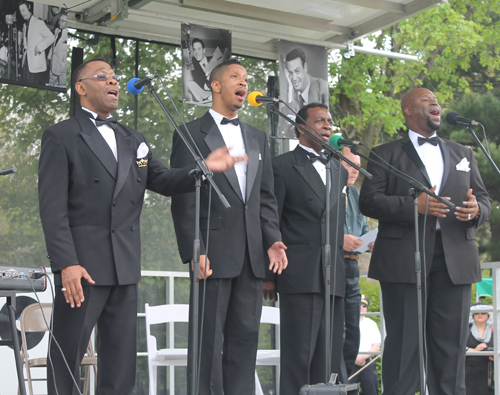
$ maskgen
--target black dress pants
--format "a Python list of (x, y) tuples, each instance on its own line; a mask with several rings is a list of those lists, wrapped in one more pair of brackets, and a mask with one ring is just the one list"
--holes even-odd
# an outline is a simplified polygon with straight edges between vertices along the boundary
[[(201, 337), (201, 365), (199, 371), (199, 395), (255, 395), (255, 371), (261, 313), (262, 309), (262, 280), (254, 276), (249, 259), (247, 254), (239, 277), (231, 278), (213, 279), (209, 276), (206, 281), (200, 280), (200, 308), (199, 321)], [(191, 393), (191, 377), (192, 373), (191, 358), (191, 350), (188, 350), (188, 394)], [(202, 301), (205, 292), (205, 301), (203, 325), (201, 321)], [(190, 324), (189, 335), (190, 340), (193, 332)], [(190, 318), (193, 313), (190, 309)]]
[(54, 336), (60, 346), (71, 371), (70, 373), (57, 346), (55, 341), (51, 341), (50, 355), (54, 367), (48, 361), (47, 377), (48, 395), (56, 395), (55, 384), (59, 395), (79, 394), (73, 382), (72, 375), (78, 384), (80, 380), (80, 363), (86, 351), (93, 328), (97, 323), (97, 335), (96, 350), (98, 358), (97, 395), (131, 395), (134, 389), (136, 369), (137, 309), (137, 284), (120, 286), (83, 286), (85, 300), (79, 308), (72, 308), (66, 303), (65, 298), (60, 286), (56, 286), (53, 314), (54, 314), (53, 329)]
[[(425, 290), (422, 291), (425, 322), (427, 351), (427, 383), (430, 395), (465, 395), (465, 350), (468, 333), (468, 322), (471, 292), (471, 284), (459, 285), (453, 284), (448, 273), (440, 234), (436, 238), (434, 255), (430, 272), (426, 279)], [(417, 312), (417, 293), (415, 284), (381, 282), (385, 321), (387, 334), (384, 344), (382, 364), (382, 380), (385, 395), (414, 395), (419, 381), (418, 321)]]

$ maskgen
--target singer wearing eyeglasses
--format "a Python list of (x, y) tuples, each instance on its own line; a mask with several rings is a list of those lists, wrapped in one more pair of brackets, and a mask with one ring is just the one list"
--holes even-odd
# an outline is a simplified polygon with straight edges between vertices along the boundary
[[(468, 320), (472, 283), (480, 281), (481, 276), (475, 228), (483, 224), (490, 214), (492, 202), (483, 184), (473, 152), (470, 148), (439, 137), (437, 133), (441, 126), (441, 108), (435, 95), (427, 89), (419, 88), (409, 92), (401, 99), (401, 107), (409, 132), (404, 138), (373, 148), (372, 158), (376, 154), (398, 169), (414, 178), (440, 196), (456, 205), (453, 211), (434, 198), (423, 193), (418, 196), (418, 219), (420, 250), (422, 258), (422, 281), (423, 317), (427, 355), (427, 386), (430, 395), (465, 395), (465, 352), (468, 333)], [(363, 214), (379, 220), (379, 230), (372, 256), (368, 276), (380, 281), (387, 334), (384, 344), (382, 363), (382, 376), (384, 395), (409, 395), (415, 393), (420, 378), (419, 366), (417, 295), (415, 260), (414, 199), (408, 193), (410, 185), (379, 168), (369, 164), (368, 171), (374, 175), (371, 180), (365, 178), (360, 194), (360, 209)]]
[[(72, 78), (82, 107), (76, 116), (50, 127), (43, 133), (39, 166), (39, 197), (40, 213), (49, 260), (54, 274), (56, 288), (53, 310), (53, 339), (49, 351), (52, 363), (48, 363), (48, 394), (79, 394), (75, 384), (80, 382), (80, 363), (86, 350), (92, 330), (97, 323), (97, 343), (98, 365), (97, 393), (109, 395), (131, 395), (134, 388), (136, 364), (136, 348), (137, 287), (141, 277), (140, 256), (141, 249), (139, 221), (146, 188), (167, 196), (193, 190), (193, 180), (188, 174), (192, 167), (181, 169), (167, 169), (152, 153), (143, 135), (117, 121), (111, 114), (118, 106), (120, 76), (102, 59), (93, 59), (77, 67)], [(206, 162), (211, 171), (225, 171), (244, 157), (230, 157), (226, 149), (221, 149), (207, 157)], [(60, 345), (63, 355), (56, 344)]]

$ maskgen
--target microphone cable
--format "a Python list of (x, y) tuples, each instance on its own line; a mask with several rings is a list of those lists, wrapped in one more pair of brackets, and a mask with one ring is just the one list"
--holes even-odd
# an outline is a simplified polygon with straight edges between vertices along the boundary
[[(50, 363), (52, 370), (52, 377), (54, 381), (54, 388), (57, 395), (59, 395), (52, 358), (51, 355), (51, 344), (52, 340), (53, 340), (61, 354), (62, 358), (67, 369), (72, 379), (74, 385), (77, 390), (79, 395), (83, 395), (74, 376), (74, 374), (71, 370), (64, 354), (52, 331), (53, 324), (54, 310), (54, 299), (55, 299), (53, 286), (51, 278), (45, 273), (35, 273), (35, 278), (39, 278), (45, 276), (49, 281), (50, 286), (51, 290), (52, 302), (52, 312), (51, 316), (50, 327), (48, 323), (40, 300), (38, 294), (33, 285), (29, 276), (23, 274), (23, 276), (27, 278), (36, 298), (41, 310), (41, 313), (46, 326), (49, 333), (48, 350), (47, 355), (47, 359)], [(28, 366), (25, 368), (29, 368)]]

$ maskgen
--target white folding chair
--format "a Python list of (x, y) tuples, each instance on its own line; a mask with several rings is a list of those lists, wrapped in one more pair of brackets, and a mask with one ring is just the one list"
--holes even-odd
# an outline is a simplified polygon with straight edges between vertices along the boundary
[[(189, 322), (189, 305), (185, 304), (162, 305), (158, 306), (150, 306), (146, 302), (145, 309), (148, 361), (149, 377), (149, 395), (157, 395), (157, 366), (187, 366), (187, 348), (174, 348), (172, 343), (169, 348), (158, 350), (156, 338), (151, 333), (151, 325), (179, 322)], [(174, 394), (173, 390), (169, 393)]]
[[(169, 348), (158, 349), (156, 339), (151, 333), (151, 325), (164, 324), (178, 322), (189, 322), (189, 305), (185, 304), (162, 305), (158, 306), (150, 306), (146, 302), (145, 309), (148, 361), (149, 375), (149, 395), (157, 395), (157, 366), (187, 366), (187, 348), (175, 348), (171, 344)], [(280, 361), (280, 356), (279, 349), (273, 350), (258, 350), (256, 365), (279, 365)], [(263, 306), (261, 318), (261, 323), (279, 325), (279, 308)], [(255, 372), (255, 377), (256, 395), (263, 395), (257, 372)]]
[[(277, 349), (272, 349), (258, 350), (257, 353), (256, 366), (280, 366), (280, 355), (279, 344), (277, 341)], [(260, 324), (271, 324), (279, 326), (280, 322), (279, 308), (275, 307), (263, 306), (262, 311)], [(258, 377), (257, 372), (255, 372), (255, 395), (263, 395), (263, 393), (259, 378)]]

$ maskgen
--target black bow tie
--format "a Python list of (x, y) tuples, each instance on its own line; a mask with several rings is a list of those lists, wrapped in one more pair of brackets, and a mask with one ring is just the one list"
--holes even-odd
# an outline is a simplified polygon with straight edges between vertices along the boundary
[(229, 118), (224, 117), (220, 123), (221, 125), (225, 125), (230, 123), (236, 126), (240, 125), (240, 123), (239, 118), (227, 119)]
[(327, 159), (321, 156), (308, 156), (312, 163), (314, 164), (314, 162), (319, 161), (325, 165), (326, 165), (327, 161)]
[(104, 118), (100, 115), (97, 115), (96, 120), (95, 118), (96, 126), (98, 126), (107, 125), (114, 130), (116, 130), (117, 120), (117, 118), (116, 117)]
[(438, 138), (436, 137), (430, 138), (418, 137), (418, 142), (420, 146), (426, 143), (429, 143), (435, 146), (439, 145), (438, 144)]
[(107, 124), (111, 129), (116, 130), (117, 121), (117, 117), (104, 118), (100, 115), (98, 114), (96, 118), (94, 119), (93, 115), (90, 112), (83, 110), (85, 114), (87, 114), (90, 118), (95, 120), (96, 125), (97, 126), (101, 126)]

